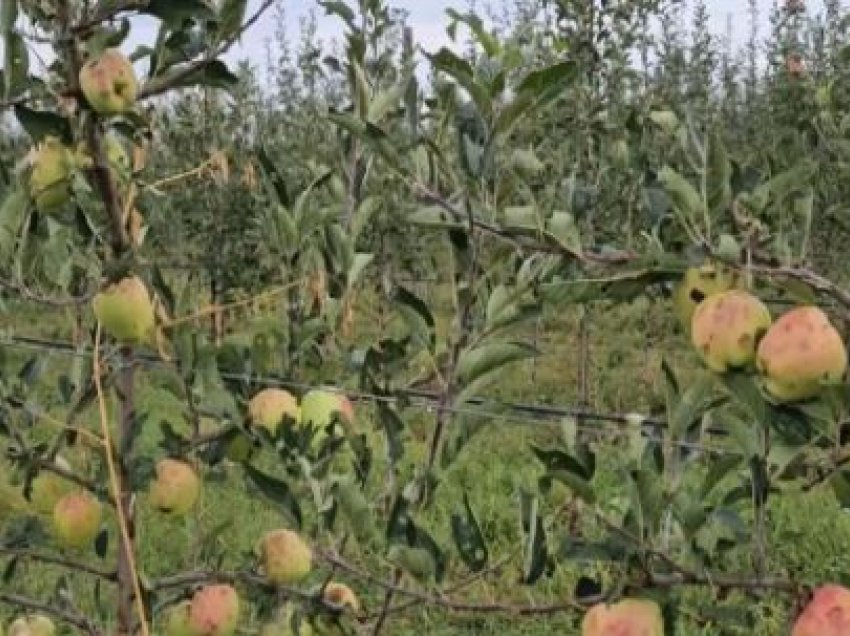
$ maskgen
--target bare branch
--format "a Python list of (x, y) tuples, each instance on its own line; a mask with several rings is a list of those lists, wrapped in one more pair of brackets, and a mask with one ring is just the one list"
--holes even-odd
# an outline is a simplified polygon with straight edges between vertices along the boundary
[(117, 580), (117, 573), (113, 571), (102, 570), (82, 562), (79, 562), (56, 555), (42, 553), (26, 549), (8, 548), (0, 546), (0, 556), (29, 560), (59, 566), (70, 570), (85, 573), (109, 581), (113, 582)]

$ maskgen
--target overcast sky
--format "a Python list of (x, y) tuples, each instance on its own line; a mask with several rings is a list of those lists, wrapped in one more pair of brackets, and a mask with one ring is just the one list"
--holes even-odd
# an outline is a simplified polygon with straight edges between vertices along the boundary
[[(449, 41), (445, 33), (445, 11), (448, 7), (463, 11), (467, 6), (466, 0), (388, 0), (390, 6), (402, 8), (410, 12), (410, 23), (416, 34), (416, 40), (427, 50), (433, 50)], [(712, 15), (712, 27), (719, 34), (725, 34), (728, 17), (732, 16), (733, 36), (737, 42), (743, 42), (747, 36), (749, 28), (749, 19), (746, 0), (707, 0), (707, 5)], [(235, 53), (242, 57), (250, 57), (261, 63), (263, 59), (264, 42), (273, 32), (272, 20), (256, 26), (253, 32)], [(307, 14), (317, 6), (314, 0), (279, 0), (284, 7), (293, 37), (297, 35), (298, 19)], [(318, 11), (320, 35), (324, 40), (339, 34), (339, 20), (324, 17), (322, 11)], [(761, 17), (765, 30), (769, 11), (778, 0), (758, 0), (761, 10)], [(806, 0), (808, 5), (815, 11), (822, 9), (823, 0)], [(478, 0), (476, 4), (481, 7), (488, 0)], [(496, 6), (502, 0), (490, 0)], [(253, 5), (259, 4), (259, 0), (250, 0)]]

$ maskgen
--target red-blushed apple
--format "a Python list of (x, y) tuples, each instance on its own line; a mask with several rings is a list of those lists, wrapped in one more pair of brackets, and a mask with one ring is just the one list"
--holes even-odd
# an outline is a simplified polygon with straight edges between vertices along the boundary
[(850, 590), (841, 586), (833, 584), (827, 584), (815, 590), (813, 597), (804, 610), (797, 619), (792, 630), (792, 636), (847, 636), (850, 632)]
[(60, 545), (70, 548), (82, 548), (91, 544), (99, 531), (102, 518), (102, 505), (93, 495), (83, 491), (75, 491), (65, 495), (57, 502), (53, 512), (54, 528), (57, 539)]
[(232, 636), (235, 632), (239, 622), (240, 612), (240, 602), (238, 594), (232, 586), (220, 584), (206, 586), (197, 591), (192, 599), (189, 611), (188, 627), (192, 636)]

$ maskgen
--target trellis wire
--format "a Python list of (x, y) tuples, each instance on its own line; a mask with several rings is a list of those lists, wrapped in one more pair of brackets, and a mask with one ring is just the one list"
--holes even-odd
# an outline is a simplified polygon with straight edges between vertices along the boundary
[[(222, 372), (222, 379), (238, 381), (247, 380), (259, 385), (284, 388), (303, 392), (318, 389), (339, 393), (359, 402), (379, 402), (398, 405), (405, 405), (430, 411), (440, 408), (449, 413), (471, 417), (477, 417), (517, 424), (548, 423), (554, 424), (564, 420), (573, 420), (575, 430), (592, 434), (628, 437), (633, 435), (634, 429), (614, 425), (621, 424), (640, 427), (643, 438), (648, 441), (666, 444), (686, 450), (726, 456), (744, 456), (741, 452), (726, 448), (682, 440), (668, 440), (656, 433), (668, 425), (665, 420), (636, 413), (628, 414), (606, 413), (571, 407), (506, 402), (480, 397), (470, 399), (467, 403), (477, 408), (440, 406), (438, 396), (430, 392), (407, 389), (400, 389), (393, 395), (381, 395), (329, 385), (317, 385), (292, 381), (272, 376), (250, 376), (243, 374)], [(92, 347), (76, 347), (74, 343), (12, 336), (0, 341), (3, 346), (25, 350), (43, 351), (70, 357), (91, 358)], [(171, 368), (170, 364), (154, 356), (142, 355), (137, 357), (137, 361), (149, 366)], [(706, 428), (705, 433), (726, 438), (727, 432), (721, 429)], [(492, 408), (500, 408), (511, 412), (498, 411), (480, 408), (489, 404)], [(582, 421), (594, 421), (597, 425), (581, 424)]]

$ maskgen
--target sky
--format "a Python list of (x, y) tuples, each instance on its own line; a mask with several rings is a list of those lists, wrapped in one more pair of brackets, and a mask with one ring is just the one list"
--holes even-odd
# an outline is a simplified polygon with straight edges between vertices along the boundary
[[(387, 0), (390, 6), (404, 9), (410, 12), (410, 24), (414, 29), (417, 42), (427, 51), (435, 50), (450, 42), (445, 33), (445, 10), (450, 7), (462, 11), (468, 6), (466, 0)], [(725, 35), (728, 17), (732, 17), (733, 33), (733, 42), (742, 43), (749, 33), (749, 19), (746, 0), (706, 0), (712, 19), (712, 28), (717, 34)], [(264, 58), (264, 43), (273, 33), (273, 22), (267, 19), (264, 24), (258, 24), (243, 44), (234, 51), (235, 57), (248, 57), (261, 63)], [(318, 7), (315, 0), (279, 0), (284, 8), (292, 37), (297, 37), (299, 19)], [(338, 20), (322, 16), (324, 11), (318, 10), (320, 38), (327, 39), (340, 35)], [(777, 0), (758, 0), (764, 29), (766, 30), (769, 10), (776, 4)], [(816, 11), (822, 8), (823, 0), (807, 0), (807, 4)], [(481, 7), (487, 0), (478, 0), (476, 4)], [(252, 5), (257, 6), (261, 0), (251, 0)], [(491, 0), (495, 5), (502, 0)]]
[[(467, 8), (467, 0), (387, 0), (391, 6), (407, 10), (410, 15), (409, 24), (413, 27), (417, 43), (427, 51), (434, 51), (450, 43), (445, 31), (446, 24), (445, 9), (452, 8), (462, 11)], [(319, 8), (315, 0), (277, 0), (284, 10), (291, 39), (298, 40), (299, 20), (315, 10), (318, 18), (319, 39), (327, 41), (340, 35), (339, 20), (324, 16), (324, 11)], [(275, 21), (272, 15), (263, 18), (246, 34), (228, 56), (228, 60), (248, 59), (261, 68), (265, 67), (267, 43), (273, 40)], [(734, 43), (742, 43), (747, 36), (749, 25), (746, 0), (706, 0), (712, 16), (712, 29), (720, 35), (725, 34), (728, 17), (732, 17)], [(152, 41), (156, 24), (154, 20), (141, 20), (132, 38), (135, 42), (129, 43), (127, 47), (130, 51), (138, 43)], [(758, 0), (761, 8), (761, 18), (766, 33), (768, 11), (778, 0)], [(822, 0), (807, 0), (808, 5), (816, 11), (822, 7)], [(261, 0), (249, 0), (249, 12), (259, 6)], [(483, 6), (488, 0), (478, 0), (476, 5)], [(495, 4), (502, 0), (489, 0)]]

